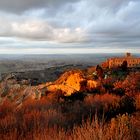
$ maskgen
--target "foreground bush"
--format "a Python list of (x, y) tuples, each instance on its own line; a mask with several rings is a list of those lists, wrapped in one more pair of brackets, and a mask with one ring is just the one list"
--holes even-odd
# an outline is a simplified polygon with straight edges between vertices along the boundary
[(111, 120), (115, 116), (120, 113), (122, 114), (130, 110), (134, 110), (134, 102), (132, 98), (128, 96), (124, 96), (122, 97), (111, 94), (95, 95), (92, 94), (85, 97), (84, 101), (73, 101), (53, 102), (45, 98), (38, 100), (29, 100), (23, 103), (22, 108), (15, 108), (14, 104), (6, 101), (0, 106), (0, 139), (5, 140), (9, 139), (10, 140), (29, 140), (27, 139), (34, 140), (49, 140), (53, 139), (54, 140), (72, 139), (76, 140), (89, 139), (89, 140), (100, 139), (106, 140), (110, 139), (114, 140), (116, 137), (116, 140), (123, 139), (125, 140), (133, 138), (133, 132), (132, 130), (133, 126), (131, 120), (131, 118), (127, 115), (120, 116)]
[(34, 131), (28, 132), (24, 135), (19, 135), (18, 130), (19, 129), (13, 129), (10, 131), (1, 135), (0, 133), (0, 138), (3, 140), (17, 140), (15, 139), (22, 140), (29, 140), (27, 139), (34, 140), (130, 140), (139, 139), (136, 134), (136, 130), (134, 129), (131, 117), (126, 114), (126, 115), (119, 116), (116, 118), (110, 119), (112, 120), (108, 123), (105, 123), (104, 120), (100, 121), (98, 119), (96, 115), (92, 122), (89, 120), (86, 121), (88, 122), (83, 122), (81, 126), (76, 126), (70, 131), (64, 131), (63, 129), (55, 127), (51, 128), (47, 128), (40, 130), (36, 129), (32, 130)]

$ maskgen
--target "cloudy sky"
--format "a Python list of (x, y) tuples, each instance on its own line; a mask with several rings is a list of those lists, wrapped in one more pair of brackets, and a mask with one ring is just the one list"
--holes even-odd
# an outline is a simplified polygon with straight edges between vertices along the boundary
[(0, 0), (0, 54), (11, 53), (42, 53), (85, 53), (108, 52), (124, 52), (128, 51), (135, 52), (140, 52), (140, 0), (9, 0)]

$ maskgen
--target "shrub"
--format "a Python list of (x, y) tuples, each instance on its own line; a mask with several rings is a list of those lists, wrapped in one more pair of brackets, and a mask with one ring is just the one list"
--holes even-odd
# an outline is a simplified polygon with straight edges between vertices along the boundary
[(125, 90), (126, 94), (131, 95), (133, 96), (134, 94), (140, 91), (140, 72), (135, 72), (137, 73), (132, 73), (126, 77), (126, 78), (122, 84), (123, 89)]

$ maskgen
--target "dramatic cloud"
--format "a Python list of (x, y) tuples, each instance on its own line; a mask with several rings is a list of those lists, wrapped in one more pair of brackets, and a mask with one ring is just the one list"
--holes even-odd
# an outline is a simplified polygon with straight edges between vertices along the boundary
[(29, 48), (48, 48), (46, 49), (57, 48), (80, 48), (100, 49), (106, 48), (127, 50), (132, 48), (138, 51), (140, 50), (140, 1), (138, 0), (58, 0), (11, 0), (9, 3), (9, 0), (0, 0), (0, 48)]
[(4, 10), (5, 11), (12, 12), (16, 13), (21, 12), (32, 9), (45, 8), (53, 7), (57, 7), (62, 5), (62, 7), (65, 3), (69, 3), (77, 1), (78, 0), (67, 0), (69, 1), (65, 0), (9, 0), (11, 1), (7, 0), (0, 0), (0, 9)]

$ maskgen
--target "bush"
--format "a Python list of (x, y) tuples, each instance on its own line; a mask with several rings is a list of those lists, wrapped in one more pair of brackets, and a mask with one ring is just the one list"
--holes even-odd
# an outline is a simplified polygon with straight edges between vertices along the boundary
[(125, 90), (126, 94), (134, 96), (134, 94), (140, 91), (140, 72), (135, 72), (137, 73), (132, 73), (126, 77), (126, 78), (122, 84), (123, 89)]

